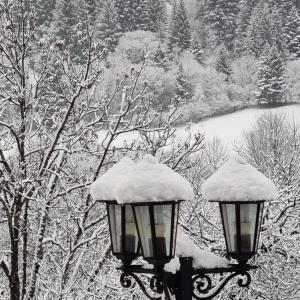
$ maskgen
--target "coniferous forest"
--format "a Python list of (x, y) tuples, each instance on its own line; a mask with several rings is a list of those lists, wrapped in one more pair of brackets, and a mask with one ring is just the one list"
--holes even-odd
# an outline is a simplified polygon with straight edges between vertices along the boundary
[(95, 25), (94, 34), (99, 44), (99, 49), (105, 49), (105, 63), (103, 67), (104, 93), (111, 89), (111, 78), (124, 72), (129, 74), (132, 68), (136, 70), (145, 58), (146, 63), (143, 79), (153, 94), (153, 109), (167, 111), (178, 104), (181, 117), (177, 122), (198, 121), (203, 117), (235, 110), (251, 105), (260, 104), (274, 104), (299, 101), (298, 83), (300, 76), (300, 2), (296, 0), (272, 0), (268, 1), (246, 0), (221, 1), (217, 0), (177, 0), (172, 1), (154, 0), (114, 0), (92, 1), (51, 0), (47, 1), (37, 0), (36, 11), (38, 18), (39, 33), (42, 39), (54, 41), (63, 49), (67, 49), (74, 60), (79, 63), (83, 55), (85, 40), (85, 22)]

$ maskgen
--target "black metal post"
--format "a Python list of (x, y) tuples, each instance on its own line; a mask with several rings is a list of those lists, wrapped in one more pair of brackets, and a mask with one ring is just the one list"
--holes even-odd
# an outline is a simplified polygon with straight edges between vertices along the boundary
[(192, 300), (192, 293), (193, 289), (192, 282), (192, 258), (190, 257), (181, 257), (180, 260), (180, 271), (178, 272), (177, 283), (178, 285), (176, 291), (176, 300)]

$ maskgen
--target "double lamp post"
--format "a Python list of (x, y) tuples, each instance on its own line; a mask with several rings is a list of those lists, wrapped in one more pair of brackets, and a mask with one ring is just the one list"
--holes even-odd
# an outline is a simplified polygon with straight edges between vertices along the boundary
[[(275, 188), (272, 183), (259, 172), (240, 158), (236, 158), (229, 161), (204, 183), (203, 193), (208, 200), (218, 202), (221, 216), (226, 245), (227, 254), (238, 262), (221, 268), (193, 268), (193, 257), (180, 257), (180, 269), (173, 273), (164, 270), (164, 265), (175, 257), (178, 220), (182, 199), (163, 200), (156, 197), (155, 201), (148, 196), (149, 202), (142, 197), (140, 201), (127, 202), (114, 200), (101, 199), (101, 194), (96, 191), (101, 185), (107, 189), (101, 178), (92, 185), (91, 192), (93, 197), (106, 203), (112, 250), (113, 254), (122, 261), (120, 282), (124, 288), (131, 288), (135, 281), (149, 299), (168, 299), (175, 298), (176, 300), (211, 299), (218, 295), (231, 278), (236, 276), (240, 277), (237, 282), (240, 287), (247, 287), (251, 281), (249, 271), (258, 267), (247, 264), (248, 260), (256, 254), (258, 246), (264, 206), (265, 201), (276, 196)], [(153, 264), (153, 268), (146, 268), (142, 265), (131, 263), (140, 256), (149, 263)], [(152, 275), (149, 281), (150, 286), (146, 287), (139, 274), (147, 274)], [(250, 192), (245, 191), (243, 179), (250, 176), (254, 182), (248, 181)], [(222, 275), (221, 280), (215, 284), (211, 281), (215, 274)], [(261, 195), (267, 199), (253, 199), (249, 196), (257, 196)], [(231, 191), (226, 196), (223, 190), (231, 187)], [(224, 169), (224, 176), (232, 178), (222, 178), (222, 168)], [(135, 181), (135, 186), (130, 187), (138, 192)], [(236, 189), (227, 185), (236, 184)], [(268, 192), (268, 184), (273, 193)], [(128, 170), (125, 176), (130, 177)], [(251, 175), (247, 167), (254, 173)], [(159, 164), (152, 166), (158, 168)], [(219, 179), (219, 185), (215, 185)], [(136, 166), (132, 165), (133, 171)], [(238, 177), (235, 182), (234, 176)], [(256, 188), (255, 184), (261, 185)], [(148, 170), (151, 169), (151, 163)]]

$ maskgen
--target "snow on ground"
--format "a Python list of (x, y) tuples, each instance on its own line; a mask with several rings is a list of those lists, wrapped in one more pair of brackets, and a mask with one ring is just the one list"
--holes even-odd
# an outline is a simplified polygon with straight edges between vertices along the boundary
[(270, 200), (278, 198), (279, 196), (277, 189), (273, 182), (242, 158), (238, 156), (235, 156), (230, 159), (202, 184), (202, 191), (203, 197), (208, 200), (215, 201), (241, 201)]
[[(265, 113), (282, 113), (287, 114), (289, 119), (293, 119), (300, 124), (300, 104), (295, 104), (273, 108), (250, 108), (239, 111), (222, 116), (214, 117), (208, 119), (191, 125), (191, 132), (195, 133), (199, 131), (204, 134), (209, 139), (217, 138), (221, 140), (225, 145), (231, 147), (234, 143), (239, 141), (243, 137), (243, 132), (251, 130), (252, 127), (260, 116)], [(182, 127), (178, 129), (176, 134), (180, 139), (186, 135), (186, 131)]]
[[(286, 113), (289, 119), (293, 119), (300, 124), (300, 104), (294, 104), (273, 108), (250, 108), (246, 109), (222, 116), (213, 117), (198, 123), (192, 123), (190, 129), (192, 134), (196, 134), (198, 132), (205, 134), (205, 137), (209, 140), (216, 138), (223, 142), (225, 146), (231, 147), (242, 138), (243, 132), (251, 129), (253, 125), (260, 116), (265, 113)], [(139, 134), (136, 132), (131, 132), (129, 133), (123, 134), (116, 139), (113, 143), (116, 147), (122, 146), (126, 141), (128, 145), (139, 138)], [(184, 126), (182, 126), (177, 128), (176, 133), (178, 140), (182, 140), (187, 136), (188, 132)], [(99, 141), (103, 141), (106, 135), (106, 131), (103, 130), (98, 132)]]
[(130, 159), (125, 157), (120, 162), (116, 164), (100, 177), (91, 185), (90, 192), (94, 200), (116, 200), (119, 204), (128, 203), (139, 202), (179, 200), (192, 200), (194, 197), (193, 190), (190, 184), (184, 178), (167, 166), (158, 162), (155, 157), (146, 154), (141, 162), (135, 163)]
[(176, 256), (170, 262), (165, 265), (164, 270), (171, 273), (176, 273), (180, 268), (179, 257), (193, 257), (193, 268), (196, 269), (202, 268), (204, 269), (228, 267), (229, 262), (227, 259), (219, 257), (213, 253), (202, 250), (192, 241), (190, 237), (180, 230), (178, 230), (177, 237), (176, 252)]

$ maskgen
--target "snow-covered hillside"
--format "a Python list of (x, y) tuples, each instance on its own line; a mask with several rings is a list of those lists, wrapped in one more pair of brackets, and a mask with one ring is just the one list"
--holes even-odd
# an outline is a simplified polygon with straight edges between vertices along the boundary
[[(230, 148), (236, 143), (242, 143), (243, 132), (250, 130), (253, 125), (260, 116), (266, 113), (282, 113), (287, 115), (289, 119), (294, 119), (295, 121), (300, 123), (300, 104), (294, 104), (292, 105), (270, 108), (250, 108), (229, 114), (222, 116), (215, 117), (202, 121), (198, 123), (190, 124), (190, 130), (192, 134), (199, 132), (205, 134), (206, 139), (210, 140), (214, 138), (220, 139), (224, 144)], [(114, 144), (117, 146), (121, 146), (125, 142), (130, 143), (137, 139), (138, 139), (138, 133), (134, 132), (129, 132), (131, 133), (121, 135), (115, 140)], [(176, 131), (176, 135), (179, 139), (183, 139), (188, 133), (186, 126), (182, 127), (178, 127)], [(99, 134), (99, 140), (101, 141), (104, 139), (106, 132), (102, 130)]]

